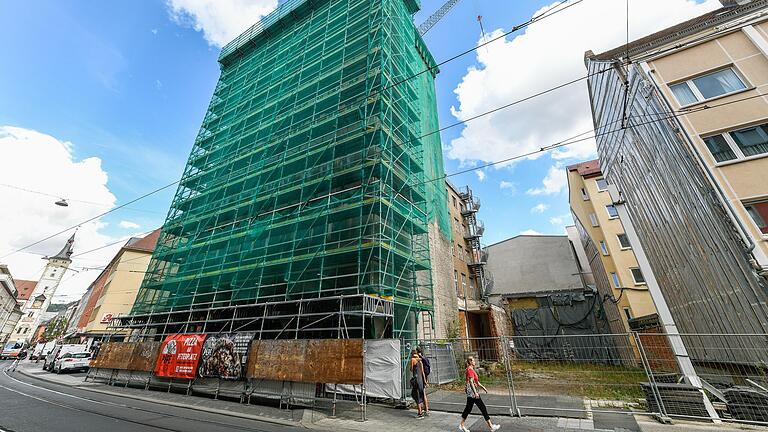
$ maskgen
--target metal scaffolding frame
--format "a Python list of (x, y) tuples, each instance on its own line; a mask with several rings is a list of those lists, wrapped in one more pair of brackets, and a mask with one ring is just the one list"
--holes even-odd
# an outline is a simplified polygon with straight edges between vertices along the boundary
[[(346, 318), (363, 321), (343, 326), (357, 337), (397, 337), (414, 335), (420, 315), (432, 311), (432, 286), (427, 224), (435, 219), (446, 232), (450, 231), (443, 189), (426, 180), (443, 175), (440, 139), (437, 134), (424, 135), (437, 129), (434, 77), (438, 70), (411, 19), (419, 4), (412, 0), (290, 0), (221, 50), (221, 74), (130, 316), (120, 320), (120, 325), (158, 335), (171, 329), (210, 331), (222, 322), (236, 323), (259, 322), (265, 335), (284, 337), (288, 328), (324, 314), (323, 322), (337, 320), (335, 326), (302, 332), (315, 337), (340, 337), (339, 327)], [(376, 314), (363, 306), (375, 298), (390, 313)]]

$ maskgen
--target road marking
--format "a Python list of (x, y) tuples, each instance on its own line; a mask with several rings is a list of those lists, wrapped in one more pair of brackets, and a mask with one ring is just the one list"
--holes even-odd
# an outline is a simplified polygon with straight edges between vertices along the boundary
[[(24, 382), (11, 376), (5, 371), (5, 375), (10, 379), (24, 385), (38, 389), (84, 401), (110, 406), (125, 408), (138, 411), (157, 414), (165, 417), (186, 419), (186, 417), (176, 415), (128, 405), (85, 398), (64, 393)], [(0, 385), (1, 388), (35, 399), (55, 405), (74, 410), (93, 414), (105, 417), (134, 423), (158, 429), (162, 429), (175, 432), (182, 432), (177, 430), (140, 422), (121, 417), (113, 416), (97, 412), (61, 404), (53, 402)], [(226, 426), (235, 430), (262, 431), (262, 429), (258, 429), (238, 426), (209, 420), (197, 419), (199, 422), (216, 424), (220, 426)], [(182, 409), (189, 409), (195, 411), (194, 406), (188, 407), (175, 407)], [(226, 417), (226, 414), (221, 413), (217, 415)], [(1, 429), (0, 432), (8, 432)], [(65, 385), (65, 384), (54, 383), (54, 384)]]
[(126, 405), (109, 403), (92, 399), (80, 397), (49, 389), (44, 387), (38, 386), (24, 382), (13, 377), (9, 375), (7, 371), (5, 371), (5, 375), (10, 379), (18, 383), (41, 390), (47, 391), (53, 393), (63, 396), (90, 402), (106, 405), (110, 405), (123, 407), (127, 407)]

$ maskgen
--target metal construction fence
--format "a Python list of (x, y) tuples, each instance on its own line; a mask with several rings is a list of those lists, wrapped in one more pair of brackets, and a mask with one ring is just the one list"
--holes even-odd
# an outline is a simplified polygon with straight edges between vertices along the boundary
[[(428, 400), (431, 409), (460, 412), (465, 404), (465, 362), (468, 357), (475, 357), (480, 380), (489, 390), (483, 397), (489, 410), (497, 414), (532, 415), (585, 418), (597, 412), (649, 415), (664, 420), (673, 418), (739, 422), (768, 425), (768, 334), (676, 334), (690, 352), (705, 353), (705, 358), (691, 357), (696, 376), (683, 376), (667, 334), (630, 332), (622, 334), (527, 336), (441, 340), (402, 340), (403, 383), (409, 383), (411, 373), (407, 361), (412, 350), (420, 346), (430, 361)], [(403, 385), (403, 400), (409, 397), (410, 389)]]

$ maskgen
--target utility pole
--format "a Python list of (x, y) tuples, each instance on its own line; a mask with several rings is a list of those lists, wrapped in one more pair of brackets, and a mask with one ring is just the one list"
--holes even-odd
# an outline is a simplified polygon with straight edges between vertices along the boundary
[(626, 206), (626, 201), (615, 184), (609, 184), (608, 189), (611, 199), (631, 245), (657, 311), (661, 325), (664, 329), (668, 339), (679, 369), (688, 384), (698, 389), (702, 396), (707, 411), (713, 422), (720, 423), (719, 417), (712, 404), (704, 392), (701, 379), (697, 375), (669, 308), (634, 227)]

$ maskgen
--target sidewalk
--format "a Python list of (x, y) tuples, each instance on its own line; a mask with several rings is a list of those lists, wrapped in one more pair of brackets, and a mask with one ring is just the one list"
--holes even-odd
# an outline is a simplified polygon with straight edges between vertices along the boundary
[[(130, 398), (147, 402), (188, 408), (286, 425), (301, 426), (316, 430), (379, 431), (458, 431), (459, 414), (454, 412), (434, 411), (426, 419), (415, 419), (415, 410), (396, 409), (385, 405), (371, 404), (367, 407), (367, 422), (361, 422), (359, 409), (354, 402), (341, 402), (337, 417), (330, 417), (329, 404), (324, 401), (318, 410), (300, 409), (285, 410), (275, 407), (256, 405), (244, 405), (239, 403), (158, 391), (150, 391), (83, 381), (83, 375), (54, 374), (43, 371), (40, 364), (25, 362), (16, 371), (29, 377), (98, 393)], [(528, 417), (517, 418), (503, 415), (493, 415), (493, 421), (501, 425), (503, 431), (528, 432), (577, 432), (590, 431), (607, 432), (707, 432), (768, 431), (768, 428), (726, 423), (718, 424), (678, 421), (671, 425), (664, 425), (648, 417), (617, 414), (591, 413), (588, 418)], [(486, 431), (487, 427), (475, 408), (466, 425), (473, 431)]]

